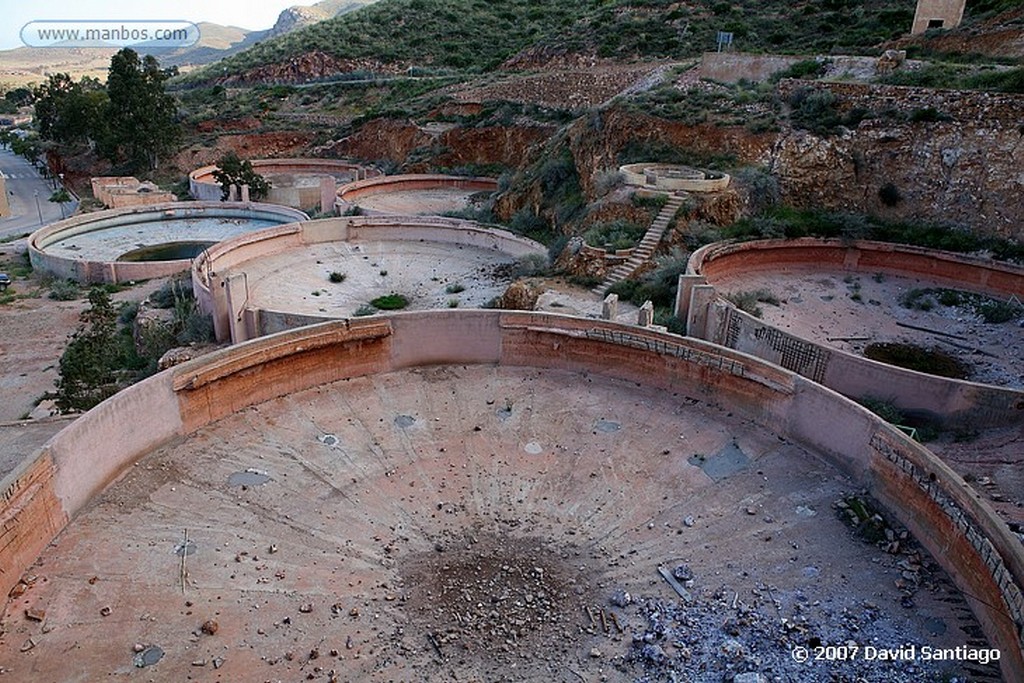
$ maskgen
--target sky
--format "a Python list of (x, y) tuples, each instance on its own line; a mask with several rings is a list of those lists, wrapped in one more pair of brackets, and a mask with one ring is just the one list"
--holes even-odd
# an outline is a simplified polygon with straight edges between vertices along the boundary
[(0, 50), (23, 46), (19, 36), (21, 27), (33, 20), (64, 20), (79, 19), (102, 20), (180, 20), (195, 23), (205, 21), (255, 30), (271, 28), (281, 10), (294, 5), (312, 4), (317, 0), (20, 0), (8, 2), (4, 0), (3, 17), (0, 21)]

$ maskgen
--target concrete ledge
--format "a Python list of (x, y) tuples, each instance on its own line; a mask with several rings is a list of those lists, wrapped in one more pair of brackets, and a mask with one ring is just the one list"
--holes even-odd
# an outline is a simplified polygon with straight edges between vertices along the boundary
[(1024, 680), (1020, 634), (1024, 621), (1024, 548), (976, 492), (928, 450), (833, 391), (758, 358), (701, 341), (605, 322), (550, 314), (491, 311), (434, 311), (401, 314), (369, 320), (345, 320), (279, 334), (213, 353), (161, 373), (112, 397), (64, 430), (0, 483), (0, 590), (9, 590), (49, 541), (108, 484), (150, 450), (187, 435), (214, 420), (280, 396), (342, 379), (425, 365), (478, 363), (585, 371), (620, 378), (667, 391), (678, 391), (725, 407), (771, 431), (821, 453), (863, 486), (914, 534), (963, 591), (992, 646), (1001, 649), (1000, 667), (1006, 680)]
[[(358, 199), (374, 195), (402, 191), (438, 189), (455, 189), (476, 192), (493, 192), (497, 190), (497, 180), (492, 178), (452, 176), (429, 174), (407, 174), (403, 175), (385, 176), (350, 183), (338, 189), (335, 207), (340, 215), (358, 206)], [(360, 207), (361, 212), (370, 215), (380, 215), (385, 212), (377, 212)]]
[[(934, 376), (881, 363), (790, 334), (735, 308), (732, 304), (719, 297), (702, 311), (688, 311), (694, 321), (706, 314), (702, 322), (691, 329), (689, 334), (778, 363), (847, 396), (860, 397), (875, 393), (884, 386), (885, 396), (907, 413), (954, 426), (994, 427), (1018, 424), (1024, 417), (1024, 391)], [(715, 278), (732, 272), (775, 271), (788, 267), (824, 266), (853, 272), (924, 276), (940, 284), (980, 293), (1024, 297), (1024, 268), (953, 253), (888, 243), (805, 238), (792, 240), (767, 240), (706, 245), (692, 254), (686, 272), (705, 277), (713, 284)]]
[(264, 219), (286, 222), (306, 220), (309, 216), (297, 210), (271, 204), (211, 202), (171, 202), (146, 206), (115, 209), (79, 215), (39, 229), (28, 238), (29, 255), (33, 268), (82, 283), (114, 283), (168, 276), (188, 270), (192, 259), (166, 261), (107, 261), (67, 258), (46, 252), (47, 247), (70, 237), (151, 220), (155, 218), (185, 218), (195, 216)]

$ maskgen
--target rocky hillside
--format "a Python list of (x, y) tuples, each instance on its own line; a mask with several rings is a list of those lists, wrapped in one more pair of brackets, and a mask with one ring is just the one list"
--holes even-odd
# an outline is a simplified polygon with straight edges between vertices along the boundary
[[(913, 17), (914, 0), (825, 0), (821, 2), (789, 2), (785, 0), (746, 0), (682, 3), (665, 0), (582, 0), (571, 4), (558, 0), (510, 0), (500, 3), (471, 0), (382, 0), (362, 11), (342, 16), (266, 41), (192, 77), (191, 81), (211, 81), (225, 77), (236, 83), (262, 83), (282, 65), (302, 60), (306, 54), (322, 54), (342, 65), (367, 58), (404, 68), (445, 69), (474, 72), (487, 71), (505, 62), (507, 67), (536, 66), (556, 57), (571, 55), (622, 60), (657, 57), (679, 59), (713, 49), (718, 31), (732, 32), (736, 49), (749, 51), (836, 52), (865, 50), (906, 33)], [(315, 72), (309, 79), (325, 76)]]

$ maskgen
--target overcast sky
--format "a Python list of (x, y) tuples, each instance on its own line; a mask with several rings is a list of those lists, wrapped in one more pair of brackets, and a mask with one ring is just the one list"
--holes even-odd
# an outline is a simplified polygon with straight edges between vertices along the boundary
[(281, 10), (297, 4), (313, 4), (316, 0), (81, 0), (4, 0), (2, 16), (0, 20), (0, 50), (21, 47), (20, 30), (26, 23), (36, 20), (63, 20), (70, 19), (115, 20), (125, 19), (140, 20), (181, 20), (196, 23), (204, 21), (256, 30), (266, 29), (272, 26)]

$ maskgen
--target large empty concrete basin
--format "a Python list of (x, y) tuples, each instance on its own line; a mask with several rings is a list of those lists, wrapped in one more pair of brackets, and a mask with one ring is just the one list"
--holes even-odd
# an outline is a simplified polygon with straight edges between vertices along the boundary
[[(12, 680), (439, 681), (717, 680), (758, 672), (775, 681), (995, 679), (1022, 673), (1018, 636), (1020, 547), (962, 481), (925, 450), (861, 408), (812, 382), (747, 356), (692, 340), (582, 318), (494, 311), (425, 312), (330, 323), (255, 340), (182, 365), (126, 390), (87, 414), (5, 480), (1, 588), (13, 588), (0, 659)], [(797, 661), (792, 653), (818, 646), (1000, 649), (999, 661)], [(895, 525), (887, 550), (858, 538), (833, 507), (866, 486)], [(900, 521), (934, 556), (901, 533)]]
[(297, 210), (270, 204), (213, 202), (175, 202), (170, 203), (89, 213), (52, 224), (33, 233), (28, 239), (30, 259), (35, 268), (61, 277), (83, 282), (121, 282), (165, 276), (187, 270), (193, 258), (210, 246), (228, 238), (274, 225), (305, 220), (309, 216)]

